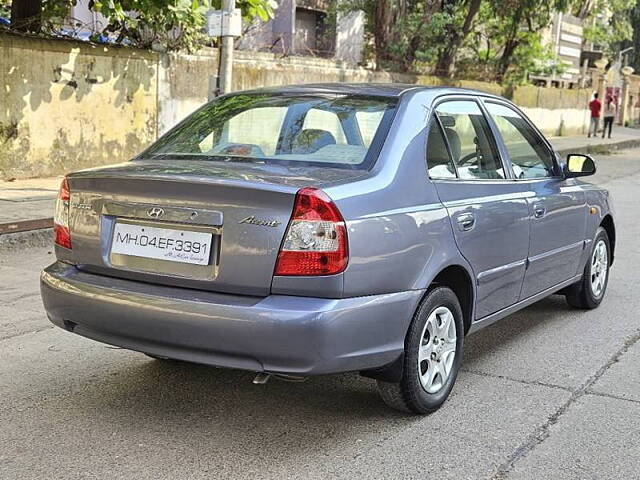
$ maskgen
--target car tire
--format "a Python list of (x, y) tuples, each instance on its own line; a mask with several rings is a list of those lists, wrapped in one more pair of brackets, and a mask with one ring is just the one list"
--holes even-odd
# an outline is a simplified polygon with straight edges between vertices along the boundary
[(611, 253), (610, 241), (605, 228), (599, 227), (593, 242), (589, 258), (585, 266), (581, 280), (567, 289), (565, 297), (568, 304), (573, 307), (583, 309), (593, 309), (598, 307), (602, 301), (604, 297), (608, 283)]
[(394, 383), (377, 380), (378, 389), (383, 400), (388, 406), (401, 411), (419, 414), (427, 414), (435, 411), (445, 402), (453, 387), (462, 361), (464, 338), (464, 327), (462, 310), (458, 299), (451, 289), (444, 287), (437, 287), (429, 291), (421, 303), (412, 321), (405, 339), (405, 348), (401, 382)]

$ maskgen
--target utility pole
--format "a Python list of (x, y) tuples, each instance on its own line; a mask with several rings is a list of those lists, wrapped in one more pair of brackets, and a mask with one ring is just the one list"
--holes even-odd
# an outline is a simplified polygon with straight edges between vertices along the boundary
[[(234, 36), (230, 35), (229, 29), (222, 28), (221, 45), (219, 55), (219, 94), (225, 94), (231, 92), (233, 62)], [(222, 0), (222, 4), (223, 26), (225, 23), (224, 17), (230, 18), (233, 14), (235, 9), (235, 0)]]

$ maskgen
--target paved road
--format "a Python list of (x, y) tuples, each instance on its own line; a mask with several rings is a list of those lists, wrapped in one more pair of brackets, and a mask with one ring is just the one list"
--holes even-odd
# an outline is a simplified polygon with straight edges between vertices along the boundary
[(190, 365), (155, 361), (142, 355), (102, 345), (48, 326), (41, 308), (37, 284), (38, 271), (53, 259), (45, 249), (0, 257), (0, 455), (0, 479), (58, 478), (77, 479), (305, 478), (399, 478), (640, 479), (640, 323), (639, 318), (640, 240), (640, 149), (601, 159), (597, 181), (606, 184), (614, 193), (618, 210), (619, 246), (607, 297), (600, 309), (584, 313), (568, 308), (561, 297), (551, 297), (468, 338), (463, 370), (450, 400), (436, 413), (427, 417), (410, 417), (388, 410), (378, 399), (373, 382), (353, 374), (315, 378), (299, 385), (275, 381), (263, 386), (251, 385), (252, 374)]

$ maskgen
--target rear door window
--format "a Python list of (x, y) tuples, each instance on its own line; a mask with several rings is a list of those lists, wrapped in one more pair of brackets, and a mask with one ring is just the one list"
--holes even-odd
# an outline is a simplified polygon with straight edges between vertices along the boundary
[(445, 137), (441, 126), (436, 118), (432, 117), (429, 128), (427, 143), (427, 164), (429, 177), (433, 179), (453, 179), (457, 177), (455, 166), (451, 158)]
[(473, 100), (450, 100), (438, 105), (435, 112), (443, 128), (453, 162), (459, 178), (462, 179), (481, 180), (502, 179), (506, 178), (505, 172), (495, 146), (494, 140), (489, 125), (478, 104)]

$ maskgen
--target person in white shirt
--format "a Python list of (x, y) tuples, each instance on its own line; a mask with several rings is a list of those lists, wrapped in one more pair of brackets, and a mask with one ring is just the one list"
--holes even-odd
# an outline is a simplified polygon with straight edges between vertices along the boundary
[(611, 138), (611, 132), (616, 110), (616, 108), (612, 98), (608, 96), (605, 105), (603, 114), (604, 124), (602, 138), (605, 138), (605, 133), (608, 127), (608, 138)]

